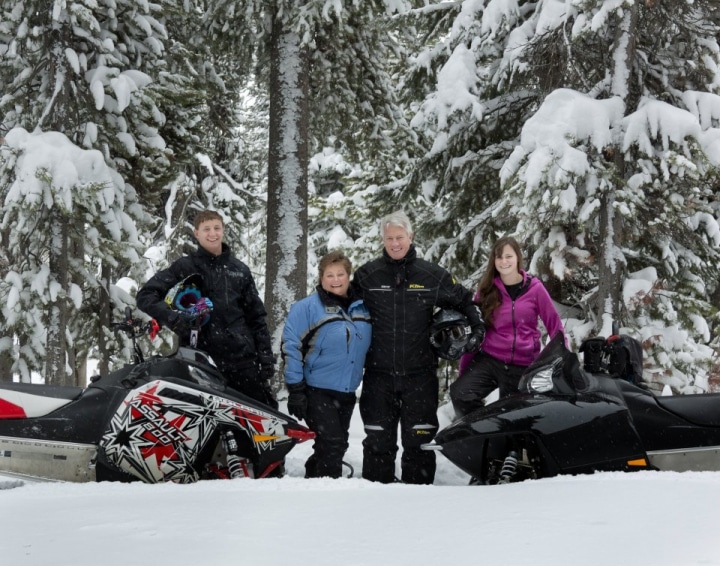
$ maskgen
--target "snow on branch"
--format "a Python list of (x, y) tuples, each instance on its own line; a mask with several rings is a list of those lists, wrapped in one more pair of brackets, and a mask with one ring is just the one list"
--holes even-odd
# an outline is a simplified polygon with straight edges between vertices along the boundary
[(588, 144), (599, 151), (613, 142), (613, 125), (621, 121), (624, 110), (624, 102), (617, 97), (601, 100), (596, 100), (582, 93), (569, 89), (558, 89), (549, 94), (536, 114), (527, 120), (522, 130), (520, 142), (501, 169), (501, 181), (504, 185), (515, 175), (527, 159), (528, 163), (525, 174), (528, 191), (539, 187), (543, 176), (547, 176), (548, 170), (555, 165), (559, 168), (554, 170), (555, 182), (562, 183), (569, 172), (578, 175), (584, 174), (589, 167), (586, 152), (577, 149), (577, 145)]
[[(410, 124), (414, 127), (419, 127), (432, 116), (436, 117), (438, 130), (447, 129), (450, 115), (456, 112), (461, 112), (469, 110), (472, 120), (481, 121), (483, 114), (483, 106), (479, 99), (477, 85), (479, 81), (477, 74), (477, 67), (474, 54), (463, 44), (457, 46), (438, 74), (436, 91), (423, 103), (422, 107)], [(432, 152), (442, 151), (445, 147), (433, 147)]]
[(654, 142), (658, 139), (662, 144), (662, 148), (667, 151), (670, 147), (670, 142), (682, 147), (686, 145), (685, 138), (690, 137), (700, 140), (701, 136), (701, 129), (697, 118), (689, 112), (658, 100), (644, 98), (636, 111), (623, 119), (624, 138), (622, 147), (625, 152), (633, 145), (637, 145), (639, 149), (647, 155), (651, 156), (655, 154)]

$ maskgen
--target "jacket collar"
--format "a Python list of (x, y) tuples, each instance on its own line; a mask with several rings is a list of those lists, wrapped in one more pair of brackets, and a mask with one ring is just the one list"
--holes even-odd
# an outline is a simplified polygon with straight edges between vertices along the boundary
[(386, 250), (383, 247), (383, 259), (388, 263), (398, 265), (398, 264), (411, 263), (416, 259), (417, 255), (416, 249), (414, 244), (410, 244), (407, 254), (402, 258), (396, 260), (390, 257)]
[(230, 248), (226, 243), (222, 243), (222, 250), (220, 255), (216, 256), (210, 253), (201, 246), (199, 244), (196, 253), (196, 255), (204, 260), (209, 261), (216, 261), (220, 259), (227, 259), (230, 255)]
[(316, 288), (318, 295), (323, 305), (327, 308), (341, 308), (347, 311), (354, 300), (353, 296), (354, 292), (352, 286), (348, 290), (348, 297), (342, 297), (329, 292), (323, 289), (321, 285), (317, 285)]
[[(523, 294), (527, 291), (530, 286), (533, 276), (525, 271), (521, 269), (521, 273), (523, 277), (522, 284), (520, 292), (518, 296)], [(498, 275), (494, 280), (495, 285), (503, 295), (508, 295), (505, 285), (502, 280)]]

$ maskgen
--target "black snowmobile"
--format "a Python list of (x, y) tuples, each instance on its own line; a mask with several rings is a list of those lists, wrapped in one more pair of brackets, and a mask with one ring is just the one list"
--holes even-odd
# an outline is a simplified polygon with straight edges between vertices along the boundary
[(5, 474), (65, 481), (129, 481), (190, 483), (202, 479), (247, 477), (260, 478), (277, 474), (285, 456), (296, 444), (314, 438), (314, 433), (291, 418), (230, 388), (209, 357), (201, 351), (182, 347), (168, 357), (144, 358), (135, 338), (152, 331), (154, 321), (146, 323), (134, 318), (128, 308), (125, 321), (113, 325), (115, 329), (126, 332), (132, 340), (136, 362), (101, 378), (95, 378), (87, 388), (0, 382), (0, 474)]
[(422, 448), (438, 451), (472, 477), (471, 483), (487, 485), (550, 477), (562, 474), (575, 474), (605, 471), (665, 470), (672, 471), (720, 471), (720, 394), (705, 394), (674, 396), (656, 396), (639, 382), (642, 371), (642, 350), (640, 344), (630, 337), (613, 334), (609, 339), (593, 338), (583, 344), (584, 363), (582, 368), (578, 356), (566, 349), (561, 335), (550, 342), (520, 380), (519, 394), (496, 401), (461, 418), (439, 432), (434, 440)]

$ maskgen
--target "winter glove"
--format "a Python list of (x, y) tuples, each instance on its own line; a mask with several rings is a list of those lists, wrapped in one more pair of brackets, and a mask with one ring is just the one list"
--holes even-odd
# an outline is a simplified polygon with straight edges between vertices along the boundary
[(263, 393), (265, 397), (265, 404), (276, 410), (280, 407), (274, 395), (271, 385), (269, 381), (263, 381), (261, 384), (261, 388)]
[(485, 333), (485, 329), (483, 325), (478, 325), (471, 330), (471, 334), (465, 346), (464, 351), (467, 353), (474, 354), (480, 351), (482, 343), (484, 339)]
[(263, 351), (258, 353), (259, 373), (260, 379), (270, 380), (274, 377), (275, 373), (275, 369), (276, 357), (271, 353)]
[(168, 317), (168, 325), (172, 331), (179, 335), (187, 333), (195, 326), (196, 316), (189, 311), (172, 311)]
[(307, 406), (306, 385), (304, 381), (293, 384), (287, 384), (287, 387), (289, 394), (287, 405), (289, 414), (296, 417), (300, 420), (305, 420), (307, 413)]
[(268, 382), (272, 380), (275, 374), (275, 369), (274, 365), (266, 364), (261, 364), (259, 371), (259, 377), (261, 381)]

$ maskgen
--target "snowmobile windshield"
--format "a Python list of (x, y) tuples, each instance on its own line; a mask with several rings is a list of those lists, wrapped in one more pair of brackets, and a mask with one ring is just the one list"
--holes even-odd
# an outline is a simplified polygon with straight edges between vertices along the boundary
[(563, 334), (557, 334), (541, 352), (535, 361), (526, 369), (520, 381), (519, 388), (520, 392), (525, 393), (537, 394), (552, 393), (562, 395), (573, 395), (578, 391), (586, 391), (590, 385), (590, 378), (582, 369), (576, 354), (572, 353), (566, 348)]

